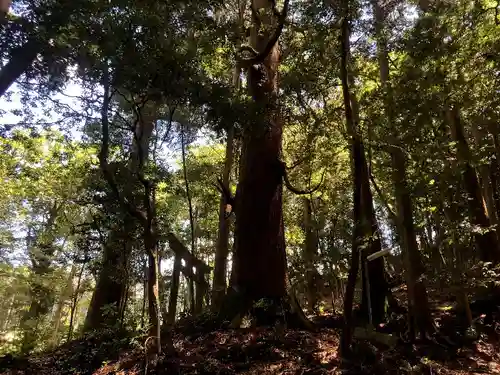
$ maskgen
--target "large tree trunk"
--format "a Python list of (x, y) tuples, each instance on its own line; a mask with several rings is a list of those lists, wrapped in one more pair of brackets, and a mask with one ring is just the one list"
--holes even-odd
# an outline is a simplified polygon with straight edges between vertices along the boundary
[(446, 115), (451, 131), (452, 137), (457, 144), (457, 155), (463, 166), (463, 180), (468, 196), (468, 202), (470, 219), (472, 224), (478, 226), (480, 230), (475, 231), (474, 236), (482, 261), (491, 261), (496, 263), (500, 261), (500, 251), (496, 232), (490, 228), (491, 223), (487, 216), (480, 185), (475, 171), (471, 164), (472, 159), (467, 141), (465, 137), (462, 123), (460, 117), (459, 110), (455, 107), (447, 108)]
[[(235, 276), (235, 286), (251, 299), (268, 298), (283, 298), (286, 294), (286, 262), (284, 232), (282, 217), (282, 169), (280, 161), (282, 134), (282, 120), (277, 106), (278, 82), (278, 68), (280, 57), (279, 46), (275, 43), (263, 62), (249, 67), (248, 82), (250, 93), (256, 105), (263, 113), (261, 119), (244, 132), (242, 152), (243, 162), (237, 194), (236, 227), (236, 246), (235, 259), (237, 272)], [(256, 14), (251, 32), (251, 45), (258, 51), (263, 51), (270, 38), (270, 32), (262, 33), (262, 29), (272, 29), (272, 0), (253, 0), (253, 7)]]
[(14, 51), (10, 60), (0, 71), (0, 96), (1, 98), (10, 87), (24, 72), (30, 68), (37, 55), (41, 50), (41, 43), (33, 37), (26, 44), (18, 48)]
[[(117, 322), (118, 316), (118, 310), (122, 303), (126, 288), (126, 264), (124, 254), (120, 245), (121, 228), (117, 227), (110, 231), (109, 238), (103, 249), (104, 252), (102, 264), (98, 279), (93, 293), (87, 313), (84, 325), (84, 332), (86, 332), (108, 326), (112, 326)], [(102, 310), (106, 306), (111, 308), (105, 315)]]
[[(96, 286), (90, 304), (84, 326), (84, 331), (89, 331), (105, 326), (112, 326), (116, 324), (120, 316), (118, 312), (123, 304), (128, 281), (127, 276), (128, 261), (133, 248), (130, 236), (137, 229), (137, 218), (130, 213), (124, 212), (123, 224), (111, 230), (107, 243), (104, 247), (103, 261)], [(130, 161), (128, 166), (132, 177), (136, 177), (141, 173), (149, 156), (149, 145), (154, 128), (157, 114), (157, 108), (155, 104), (150, 108), (146, 108), (140, 114), (134, 134)], [(135, 178), (124, 189), (126, 196), (133, 196), (133, 190), (137, 187)], [(112, 306), (116, 313), (106, 315), (102, 313), (103, 306)], [(141, 206), (142, 202), (136, 197), (131, 203), (135, 208)]]
[(385, 113), (391, 129), (394, 146), (391, 150), (391, 158), (397, 210), (397, 224), (399, 231), (399, 236), (405, 257), (409, 303), (410, 323), (414, 320), (422, 336), (433, 329), (428, 302), (427, 293), (422, 276), (424, 271), (421, 258), (416, 239), (412, 208), (412, 202), (406, 178), (406, 158), (401, 148), (402, 144), (397, 135), (398, 133), (395, 127), (395, 117), (392, 109), (393, 105), (392, 89), (389, 80), (389, 64), (385, 26), (386, 18), (385, 11), (378, 0), (372, 0), (380, 73), (381, 84), (384, 91), (384, 101)]
[(0, 0), (0, 24), (4, 23), (5, 21), (6, 16), (9, 12), (12, 1), (13, 0)]

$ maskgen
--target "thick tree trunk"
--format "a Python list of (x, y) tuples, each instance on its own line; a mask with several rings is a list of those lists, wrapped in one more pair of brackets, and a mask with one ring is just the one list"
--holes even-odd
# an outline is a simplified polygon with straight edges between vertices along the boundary
[(405, 156), (401, 148), (401, 142), (397, 136), (398, 132), (395, 128), (393, 108), (393, 100), (391, 86), (389, 80), (389, 65), (387, 43), (385, 32), (385, 11), (378, 0), (372, 0), (379, 63), (380, 67), (380, 77), (384, 93), (385, 111), (392, 133), (394, 144), (391, 150), (391, 158), (397, 210), (397, 224), (399, 231), (399, 236), (405, 256), (407, 282), (409, 302), (410, 324), (414, 320), (422, 336), (431, 331), (433, 327), (429, 308), (426, 288), (423, 282), (423, 267), (417, 243), (413, 219), (412, 202), (406, 178), (406, 163)]
[[(103, 250), (104, 250), (103, 259), (101, 269), (91, 300), (84, 325), (84, 332), (95, 330), (107, 326), (113, 326), (117, 321), (118, 315), (118, 310), (122, 303), (126, 288), (126, 283), (125, 272), (126, 264), (121, 246), (119, 246), (121, 229), (117, 227), (115, 230), (111, 230), (109, 239)], [(102, 310), (106, 305), (109, 309), (105, 315)]]
[(451, 129), (452, 136), (457, 145), (457, 155), (463, 166), (463, 180), (468, 196), (468, 202), (470, 219), (472, 224), (478, 226), (479, 230), (474, 233), (475, 240), (480, 253), (482, 261), (491, 261), (497, 263), (500, 261), (500, 251), (496, 232), (490, 228), (491, 223), (487, 215), (481, 190), (477, 176), (475, 171), (471, 164), (471, 157), (469, 147), (464, 134), (464, 130), (457, 107), (448, 108), (446, 112), (448, 122)]
[[(237, 195), (236, 226), (236, 246), (235, 259), (237, 272), (235, 276), (235, 286), (251, 299), (268, 298), (283, 298), (286, 294), (286, 262), (284, 232), (282, 217), (282, 167), (280, 160), (282, 133), (282, 122), (277, 104), (278, 84), (278, 68), (280, 56), (279, 46), (275, 44), (263, 62), (249, 67), (248, 82), (249, 90), (257, 107), (263, 111), (262, 119), (244, 132), (242, 152), (243, 161)], [(269, 33), (261, 32), (264, 27), (272, 29), (272, 0), (253, 0), (253, 9), (259, 16), (254, 18), (251, 41), (252, 46), (258, 51), (263, 51), (270, 38)]]
[(12, 1), (13, 0), (0, 0), (0, 24), (4, 21), (6, 16), (9, 12)]
[(14, 51), (10, 60), (0, 71), (0, 96), (1, 98), (14, 82), (26, 71), (30, 68), (37, 55), (41, 50), (41, 43), (34, 38), (32, 38), (24, 45)]
[[(112, 326), (117, 323), (120, 316), (120, 309), (123, 305), (128, 282), (127, 277), (128, 260), (132, 251), (132, 243), (129, 237), (137, 228), (137, 218), (130, 213), (124, 212), (122, 228), (118, 227), (110, 231), (108, 242), (104, 248), (103, 262), (84, 325), (84, 331), (89, 331), (105, 326)], [(152, 108), (146, 108), (140, 114), (133, 138), (133, 146), (130, 161), (128, 166), (133, 177), (140, 175), (149, 157), (149, 144), (155, 125), (157, 113), (157, 108), (154, 104)], [(124, 190), (127, 197), (133, 195), (133, 191), (137, 186), (132, 181)], [(112, 306), (116, 313), (106, 315), (102, 313), (103, 306)], [(134, 211), (142, 202), (136, 198), (130, 203)], [(109, 105), (109, 97), (106, 104)]]

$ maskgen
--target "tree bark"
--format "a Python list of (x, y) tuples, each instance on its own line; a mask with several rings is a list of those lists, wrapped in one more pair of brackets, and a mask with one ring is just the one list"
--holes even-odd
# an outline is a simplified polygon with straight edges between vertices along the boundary
[[(191, 236), (191, 252), (195, 257), (195, 222), (193, 212), (192, 198), (191, 197), (189, 182), (187, 174), (186, 155), (186, 147), (185, 132), (184, 125), (182, 125), (181, 136), (181, 145), (183, 168), (183, 172), (187, 202), (188, 202), (189, 217)], [(191, 314), (195, 314), (195, 300), (194, 281), (192, 277), (187, 280), (188, 284), (188, 289), (190, 304), (190, 310)]]
[(76, 287), (73, 292), (72, 299), (70, 314), (70, 320), (68, 330), (67, 341), (70, 341), (72, 337), (74, 322), (74, 316), (77, 308), (79, 293), (80, 295), (80, 288), (84, 270), (85, 268), (85, 262), (81, 267), (78, 275)]
[(1, 98), (14, 82), (26, 71), (30, 68), (38, 53), (40, 53), (42, 48), (42, 44), (34, 38), (31, 38), (26, 44), (18, 48), (14, 51), (10, 60), (0, 71), (0, 96)]
[[(225, 216), (226, 203), (223, 194), (221, 194), (219, 213), (219, 226), (215, 259), (213, 286), (213, 307), (216, 312), (221, 306), (226, 290), (227, 257), (229, 253), (228, 240), (229, 242), (230, 223)], [(222, 182), (229, 192), (229, 181), (233, 160), (234, 127), (231, 126), (228, 130), (225, 161)]]
[[(213, 282), (213, 295), (212, 306), (214, 311), (218, 311), (222, 305), (223, 299), (226, 293), (227, 258), (229, 253), (229, 244), (230, 224), (225, 215), (226, 202), (222, 193), (221, 194), (219, 213), (219, 225), (216, 249)], [(230, 191), (229, 185), (234, 156), (234, 138), (235, 132), (234, 125), (230, 125), (227, 131), (227, 139), (226, 144), (224, 168), (222, 180), (223, 185)], [(239, 91), (241, 84), (240, 74), (241, 70), (237, 63), (233, 70), (233, 84), (235, 91)], [(239, 1), (238, 18), (239, 24), (243, 27), (243, 15), (246, 8), (246, 1)]]
[(500, 261), (500, 251), (496, 232), (490, 228), (491, 223), (487, 216), (483, 198), (479, 182), (475, 171), (471, 164), (472, 159), (467, 141), (465, 137), (459, 111), (455, 106), (446, 109), (446, 115), (451, 131), (452, 137), (457, 144), (457, 155), (463, 166), (463, 182), (468, 195), (468, 202), (470, 219), (472, 224), (478, 227), (474, 234), (475, 240), (482, 260), (497, 263)]
[[(489, 173), (492, 169), (492, 165), (481, 163), (478, 167), (479, 172), (486, 211), (487, 216), (491, 224), (495, 226), (495, 232), (497, 232), (497, 238), (498, 236), (498, 226), (499, 222), (497, 214), (497, 209), (495, 201), (494, 192), (494, 181), (492, 181), (492, 175)], [(477, 146), (480, 147), (484, 144), (484, 140), (487, 139), (487, 134), (481, 129), (477, 123), (472, 125), (472, 132), (476, 142)]]
[(309, 308), (311, 311), (316, 312), (318, 299), (317, 290), (317, 282), (319, 275), (314, 263), (317, 253), (317, 242), (315, 236), (313, 223), (311, 201), (307, 198), (303, 198), (304, 211), (303, 218), (303, 225), (305, 233), (305, 241), (303, 251), (303, 257), (306, 270), (306, 292)]
[(23, 315), (21, 321), (21, 327), (23, 334), (21, 352), (28, 353), (34, 349), (38, 340), (38, 327), (41, 319), (45, 317), (54, 303), (54, 297), (53, 292), (44, 279), (51, 271), (52, 258), (55, 250), (53, 241), (54, 239), (53, 231), (60, 208), (56, 201), (48, 211), (48, 219), (40, 233), (33, 233), (29, 227), (26, 243), (32, 265), (30, 285), (30, 307)]
[[(237, 270), (235, 277), (235, 286), (253, 300), (264, 298), (283, 298), (286, 294), (286, 260), (283, 221), (282, 220), (282, 182), (283, 172), (280, 159), (283, 123), (277, 106), (278, 84), (278, 67), (280, 59), (279, 46), (275, 43), (263, 61), (249, 67), (248, 78), (249, 90), (257, 108), (262, 112), (262, 119), (244, 131), (242, 143), (242, 165), (237, 195), (236, 226), (235, 231), (236, 239), (235, 266)], [(272, 15), (273, 1), (265, 0), (253, 0), (254, 21), (251, 31), (251, 44), (256, 51), (264, 51), (271, 37), (269, 32), (262, 32), (262, 29), (273, 29)]]
[[(117, 322), (118, 314), (118, 310), (122, 303), (126, 288), (126, 280), (124, 277), (126, 265), (123, 252), (118, 245), (120, 241), (121, 228), (117, 227), (110, 231), (109, 238), (104, 247), (103, 261), (96, 285), (88, 309), (84, 325), (84, 332), (86, 332), (108, 326), (112, 326)], [(108, 314), (103, 313), (104, 306), (108, 307)]]
[(178, 296), (179, 290), (179, 283), (181, 263), (181, 258), (177, 255), (175, 255), (174, 265), (173, 270), (172, 277), (168, 311), (167, 324), (170, 326), (174, 324), (176, 315), (177, 303)]
[(352, 340), (353, 326), (353, 314), (352, 314), (354, 298), (355, 286), (359, 271), (360, 255), (360, 242), (363, 241), (363, 229), (367, 226), (361, 213), (362, 193), (361, 168), (362, 161), (359, 157), (361, 144), (359, 141), (358, 136), (353, 130), (356, 129), (351, 103), (351, 96), (348, 75), (348, 60), (350, 45), (349, 41), (350, 29), (349, 0), (342, 0), (341, 7), (342, 5), (341, 44), (341, 67), (340, 71), (341, 77), (346, 125), (351, 137), (351, 149), (353, 162), (352, 167), (354, 194), (354, 225), (353, 242), (351, 258), (351, 263), (349, 271), (344, 302), (344, 322), (341, 340), (341, 355), (349, 354)]
[[(356, 97), (350, 92), (350, 83), (352, 79), (349, 73), (350, 37), (350, 17), (349, 0), (342, 0), (341, 49), (341, 66), (340, 70), (347, 130), (351, 138), (352, 168), (354, 195), (354, 231), (351, 263), (344, 303), (344, 326), (341, 343), (341, 350), (344, 354), (349, 352), (352, 338), (353, 323), (352, 310), (355, 285), (359, 269), (360, 255), (363, 268), (365, 260), (368, 255), (381, 250), (381, 242), (378, 232), (378, 228), (373, 207), (373, 199), (370, 188), (368, 168), (363, 143), (359, 129), (359, 109)], [(363, 289), (361, 310), (366, 314), (370, 308), (373, 323), (377, 324), (383, 321), (385, 316), (385, 304), (387, 292), (387, 284), (385, 280), (384, 261), (382, 257), (368, 263), (368, 280), (366, 280), (366, 273), (362, 271)], [(367, 281), (369, 281), (370, 295), (368, 299)]]
[(64, 287), (61, 291), (57, 304), (56, 310), (54, 316), (52, 320), (54, 329), (50, 343), (50, 347), (55, 347), (60, 343), (59, 333), (61, 321), (62, 316), (64, 307), (67, 301), (71, 296), (73, 292), (73, 280), (76, 274), (77, 269), (75, 264), (73, 264), (67, 280)]
[(156, 244), (156, 239), (151, 226), (148, 228), (144, 228), (143, 236), (144, 238), (144, 242), (148, 256), (148, 311), (150, 327), (148, 336), (156, 338), (156, 351), (161, 354), (161, 339), (159, 313), (160, 309), (159, 290), (159, 285), (158, 250)]

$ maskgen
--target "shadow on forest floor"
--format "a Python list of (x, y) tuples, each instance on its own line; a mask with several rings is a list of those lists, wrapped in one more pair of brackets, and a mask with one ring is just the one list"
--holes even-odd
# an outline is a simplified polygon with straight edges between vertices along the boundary
[[(497, 314), (492, 323), (483, 325), (479, 322), (477, 328), (481, 336), (479, 340), (455, 345), (437, 340), (415, 345), (402, 343), (391, 349), (363, 341), (356, 341), (354, 347), (354, 357), (341, 363), (338, 353), (340, 330), (332, 328), (323, 328), (316, 332), (271, 328), (258, 328), (218, 331), (188, 336), (178, 333), (173, 337), (178, 354), (176, 358), (160, 358), (155, 366), (150, 364), (148, 373), (155, 374), (297, 374), (459, 374), (500, 373), (500, 350), (499, 341), (500, 325)], [(134, 348), (130, 337), (108, 333), (68, 343), (51, 352), (24, 359), (14, 359), (1, 374), (93, 374), (97, 375), (124, 374), (144, 374), (144, 354), (142, 350)], [(338, 319), (331, 319), (329, 324), (338, 325)]]
[[(492, 300), (472, 301), (471, 307), (478, 338), (468, 340), (463, 334), (467, 325), (460, 317), (465, 315), (457, 309), (449, 295), (441, 292), (431, 297), (434, 303), (434, 318), (440, 334), (424, 343), (406, 344), (403, 339), (393, 348), (360, 340), (354, 340), (353, 353), (350, 359), (341, 361), (338, 350), (340, 335), (341, 320), (339, 316), (322, 316), (315, 320), (320, 328), (317, 332), (310, 332), (280, 328), (253, 328), (229, 330), (198, 330), (197, 324), (179, 322), (173, 337), (177, 355), (173, 358), (159, 357), (154, 364), (151, 360), (148, 366), (149, 374), (217, 374), (221, 375), (238, 374), (252, 375), (263, 374), (301, 374), (305, 375), (326, 374), (439, 374), (443, 375), (460, 374), (500, 374), (500, 297)], [(48, 374), (52, 375), (73, 374), (117, 375), (145, 373), (144, 337), (134, 337), (109, 331), (67, 343), (52, 351), (24, 358), (0, 357), (0, 374)], [(394, 315), (381, 330), (402, 337), (406, 328), (405, 315)]]

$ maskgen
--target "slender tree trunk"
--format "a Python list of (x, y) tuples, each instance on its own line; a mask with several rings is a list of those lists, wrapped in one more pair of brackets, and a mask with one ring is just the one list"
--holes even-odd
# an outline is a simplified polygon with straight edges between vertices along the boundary
[[(219, 213), (219, 224), (217, 244), (216, 249), (213, 282), (213, 308), (215, 312), (220, 309), (226, 290), (227, 259), (229, 251), (229, 240), (230, 224), (225, 215), (225, 202), (224, 195), (221, 194)], [(231, 124), (227, 131), (227, 140), (225, 154), (225, 160), (222, 181), (225, 187), (230, 191), (229, 186), (231, 170), (232, 170), (234, 155), (234, 137), (235, 133), (234, 126)], [(241, 84), (240, 74), (241, 70), (239, 66), (235, 66), (233, 70), (233, 85), (236, 91), (239, 91)], [(246, 6), (246, 1), (239, 1), (238, 14), (239, 25), (243, 26), (243, 16)]]
[[(195, 222), (193, 212), (192, 200), (191, 198), (189, 182), (187, 174), (186, 155), (186, 148), (185, 131), (183, 126), (181, 133), (181, 148), (182, 152), (183, 172), (184, 179), (185, 185), (186, 197), (188, 202), (191, 237), (191, 252), (195, 257)], [(190, 307), (191, 313), (192, 315), (195, 311), (194, 280), (189, 278), (188, 283), (189, 287)]]
[(148, 311), (150, 328), (149, 331), (149, 335), (156, 338), (156, 349), (158, 353), (161, 353), (161, 338), (160, 331), (159, 308), (160, 304), (159, 295), (159, 283), (158, 276), (159, 278), (158, 259), (158, 250), (156, 246), (156, 240), (151, 228), (146, 228), (143, 235), (148, 257)]
[(54, 251), (54, 237), (52, 233), (58, 214), (60, 208), (56, 202), (48, 211), (48, 219), (40, 233), (33, 232), (28, 227), (27, 243), (27, 247), (32, 265), (30, 285), (30, 305), (28, 311), (25, 312), (21, 320), (21, 327), (23, 334), (21, 352), (28, 353), (34, 349), (37, 343), (39, 332), (38, 330), (39, 324), (46, 316), (54, 304), (54, 294), (51, 288), (47, 284), (45, 279), (51, 272), (51, 264)]
[(317, 281), (319, 276), (314, 263), (317, 253), (317, 246), (312, 220), (312, 212), (311, 201), (307, 198), (303, 198), (304, 210), (303, 223), (305, 234), (305, 240), (303, 252), (303, 257), (306, 269), (306, 286), (307, 292), (306, 292), (309, 308), (312, 311), (317, 311), (317, 304), (318, 300), (317, 291)]
[[(433, 326), (429, 308), (426, 288), (422, 276), (424, 271), (420, 254), (417, 244), (413, 218), (412, 201), (408, 187), (406, 176), (406, 158), (402, 150), (402, 142), (398, 139), (395, 127), (395, 116), (392, 109), (393, 103), (392, 90), (389, 79), (389, 65), (387, 43), (385, 32), (385, 11), (377, 0), (372, 0), (379, 63), (380, 67), (380, 78), (384, 92), (385, 112), (392, 132), (393, 146), (391, 150), (391, 159), (393, 171), (393, 180), (395, 191), (397, 211), (397, 225), (399, 229), (399, 236), (405, 257), (409, 304), (410, 324), (414, 320), (422, 336), (431, 331)], [(414, 329), (410, 329), (411, 334)]]
[[(378, 228), (373, 207), (373, 200), (370, 188), (368, 168), (363, 142), (359, 130), (359, 109), (357, 100), (350, 90), (350, 84), (353, 80), (349, 73), (350, 37), (350, 17), (349, 0), (342, 0), (341, 51), (341, 77), (347, 130), (351, 138), (352, 166), (354, 193), (354, 218), (355, 224), (354, 229), (352, 257), (344, 303), (344, 327), (341, 343), (341, 352), (349, 353), (352, 336), (353, 323), (352, 312), (355, 285), (359, 269), (360, 259), (364, 269), (364, 263), (367, 256), (381, 250), (381, 242), (378, 232)], [(362, 273), (363, 286), (361, 310), (366, 314), (370, 309), (374, 325), (384, 321), (385, 311), (385, 304), (387, 293), (387, 284), (385, 280), (384, 261), (382, 257), (368, 263), (368, 280), (364, 271)], [(368, 299), (368, 281), (370, 286), (370, 294)]]
[[(494, 199), (496, 210), (496, 217), (500, 219), (500, 161), (500, 143), (498, 133), (498, 126), (495, 124), (488, 124), (489, 133), (491, 134), (495, 151), (495, 156), (492, 160), (490, 164), (490, 179), (492, 187)], [(500, 231), (498, 228), (496, 232)]]
[(53, 325), (54, 329), (50, 344), (51, 347), (54, 347), (58, 345), (60, 340), (59, 333), (63, 311), (67, 301), (71, 297), (73, 290), (73, 281), (77, 271), (75, 264), (73, 264), (67, 280), (64, 287), (61, 291), (57, 304), (56, 310), (54, 314), (53, 321)]
[[(359, 105), (355, 93), (351, 91), (350, 98), (355, 128), (347, 131), (354, 132), (356, 140), (359, 144), (354, 151), (358, 152), (359, 163), (355, 165), (359, 169), (362, 190), (361, 211), (365, 221), (369, 224), (365, 229), (364, 235), (368, 242), (362, 247), (364, 250), (361, 255), (362, 263), (365, 262), (367, 256), (381, 250), (381, 241), (373, 204), (373, 199), (370, 187), (370, 180), (367, 160), (361, 133), (359, 132), (360, 116)], [(363, 264), (362, 281), (362, 298), (360, 310), (368, 321), (369, 310), (367, 290), (370, 289), (370, 299), (372, 319), (372, 323), (377, 325), (385, 320), (385, 309), (386, 297), (388, 293), (388, 287), (385, 278), (385, 262), (383, 256), (377, 259), (368, 263), (369, 288)], [(350, 86), (354, 88), (354, 77), (348, 72), (348, 78)]]
[(481, 190), (477, 176), (475, 171), (471, 164), (471, 157), (469, 147), (465, 137), (463, 127), (458, 109), (455, 106), (446, 110), (447, 119), (451, 130), (452, 136), (457, 145), (457, 149), (458, 157), (463, 166), (463, 180), (468, 196), (468, 202), (470, 218), (472, 224), (478, 226), (479, 230), (474, 233), (475, 240), (482, 260), (497, 263), (500, 261), (500, 251), (496, 232), (490, 228), (491, 223), (487, 215)]
[(72, 337), (74, 322), (74, 318), (78, 303), (78, 299), (80, 292), (80, 288), (84, 270), (85, 268), (85, 262), (81, 267), (78, 275), (76, 287), (73, 292), (71, 308), (70, 313), (70, 320), (68, 330), (67, 341), (70, 341)]
[[(137, 218), (129, 212), (124, 212), (123, 223), (110, 231), (108, 241), (104, 248), (103, 262), (85, 321), (84, 331), (88, 331), (102, 327), (115, 325), (118, 321), (123, 303), (128, 283), (127, 276), (128, 261), (132, 248), (132, 241), (127, 237), (137, 229)], [(157, 113), (157, 107), (155, 103), (151, 108), (144, 108), (139, 117), (133, 136), (133, 146), (129, 166), (130, 174), (135, 178), (141, 174), (149, 156), (149, 144), (155, 125)], [(136, 187), (136, 183), (131, 183), (124, 188), (126, 196), (134, 196), (133, 191)], [(141, 205), (138, 198), (134, 198), (129, 201), (133, 212)], [(101, 313), (104, 306), (112, 306), (117, 313), (105, 315)], [(109, 98), (107, 98), (105, 106), (109, 106)], [(145, 222), (140, 224), (144, 226)]]
[[(222, 301), (226, 291), (226, 287), (227, 259), (229, 251), (229, 240), (230, 222), (225, 216), (225, 200), (223, 194), (221, 194), (219, 213), (219, 227), (215, 259), (213, 286), (213, 306), (214, 310), (218, 310), (221, 306)], [(225, 162), (223, 176), (223, 185), (229, 190), (229, 180), (232, 167), (233, 158), (234, 128), (231, 126), (228, 130)]]
[(176, 255), (175, 257), (173, 270), (172, 277), (168, 311), (167, 324), (171, 326), (174, 324), (176, 315), (177, 303), (179, 291), (179, 285), (181, 262), (181, 258)]
[[(497, 211), (494, 194), (494, 182), (490, 173), (491, 169), (491, 163), (490, 165), (483, 163), (479, 165), (478, 169), (480, 176), (481, 183), (485, 206), (486, 208), (486, 213), (491, 224), (495, 226), (495, 230), (497, 233), (498, 238), (498, 226), (499, 222), (497, 214)], [(477, 123), (472, 125), (472, 132), (478, 147), (482, 146), (487, 138), (486, 132), (481, 129)]]
[(14, 304), (16, 296), (16, 294), (12, 294), (11, 298), (10, 299), (6, 313), (7, 314), (3, 314), (0, 318), (0, 332), (6, 332), (9, 325), (11, 316), (14, 309)]
[(344, 301), (344, 325), (341, 340), (341, 351), (342, 355), (349, 354), (351, 345), (353, 328), (353, 316), (352, 312), (354, 299), (355, 286), (359, 271), (360, 257), (360, 247), (363, 241), (363, 232), (367, 225), (361, 212), (362, 198), (362, 182), (361, 178), (362, 162), (360, 155), (362, 151), (359, 136), (353, 130), (356, 126), (351, 105), (351, 97), (348, 74), (348, 60), (350, 45), (349, 41), (350, 33), (350, 23), (349, 0), (342, 0), (341, 48), (341, 76), (346, 124), (347, 129), (350, 130), (353, 163), (352, 168), (354, 192), (354, 229), (351, 262)]
[(145, 325), (144, 321), (145, 315), (146, 302), (148, 298), (147, 292), (148, 284), (148, 264), (147, 255), (144, 260), (144, 270), (143, 291), (143, 295), (141, 313), (141, 321), (140, 325), (142, 329)]

